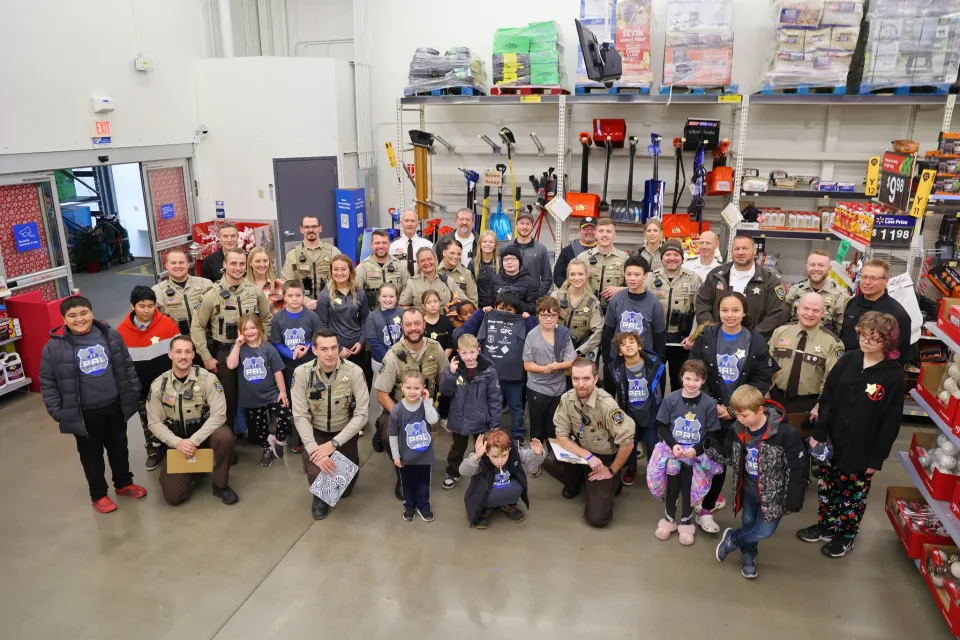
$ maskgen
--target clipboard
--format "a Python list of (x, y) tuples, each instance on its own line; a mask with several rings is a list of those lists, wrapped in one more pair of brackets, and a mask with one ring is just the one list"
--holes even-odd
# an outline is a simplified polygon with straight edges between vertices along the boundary
[(575, 464), (590, 465), (587, 461), (581, 457), (574, 454), (564, 449), (553, 439), (548, 439), (552, 451), (556, 459), (561, 462), (565, 462)]
[(193, 458), (188, 459), (180, 452), (175, 449), (168, 449), (166, 453), (166, 473), (171, 474), (200, 473), (209, 473), (213, 471), (214, 465), (213, 449), (205, 448), (207, 449), (197, 449)]

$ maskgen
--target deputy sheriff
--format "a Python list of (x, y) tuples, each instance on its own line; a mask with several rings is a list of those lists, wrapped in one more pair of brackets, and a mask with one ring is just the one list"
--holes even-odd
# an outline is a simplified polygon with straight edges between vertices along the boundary
[(595, 363), (582, 357), (576, 359), (571, 367), (573, 388), (562, 395), (554, 417), (557, 443), (562, 449), (587, 461), (588, 466), (559, 461), (551, 451), (544, 462), (544, 469), (563, 484), (562, 497), (573, 500), (586, 486), (586, 505), (583, 517), (591, 527), (605, 527), (613, 520), (613, 503), (621, 482), (620, 473), (627, 462), (634, 445), (635, 423), (619, 406), (612, 396), (597, 386), (598, 377)]
[(589, 249), (582, 254), (582, 259), (587, 263), (590, 286), (595, 296), (600, 300), (602, 313), (606, 313), (606, 308), (611, 297), (625, 288), (625, 279), (624, 264), (629, 256), (627, 253), (615, 247), (616, 229), (614, 222), (608, 218), (603, 218), (597, 221), (596, 233), (597, 245)]
[(661, 265), (647, 276), (646, 288), (659, 300), (664, 312), (666, 327), (666, 361), (669, 368), (670, 389), (675, 390), (680, 389), (680, 367), (688, 359), (689, 351), (680, 344), (691, 335), (694, 325), (694, 301), (702, 283), (700, 277), (694, 272), (682, 268), (684, 257), (682, 245), (675, 240), (667, 240), (660, 247)]
[(281, 276), (284, 281), (299, 280), (304, 284), (304, 293), (310, 300), (306, 305), (311, 309), (315, 309), (317, 299), (330, 277), (330, 260), (340, 253), (339, 249), (319, 239), (322, 228), (317, 217), (306, 216), (301, 219), (300, 231), (304, 240), (286, 254)]
[(239, 323), (242, 316), (249, 313), (258, 315), (263, 325), (265, 335), (269, 337), (271, 319), (270, 304), (261, 288), (244, 279), (246, 271), (246, 254), (240, 249), (232, 249), (225, 253), (225, 276), (203, 295), (200, 307), (192, 317), (191, 336), (206, 369), (216, 374), (222, 384), (227, 404), (227, 427), (233, 428), (237, 404), (237, 369), (228, 369), (226, 360), (241, 330)]
[[(337, 451), (359, 467), (358, 434), (367, 422), (369, 407), (369, 394), (362, 369), (351, 362), (340, 358), (336, 332), (323, 328), (314, 333), (312, 351), (316, 357), (314, 361), (300, 365), (294, 372), (291, 399), (294, 421), (304, 447), (303, 458), (310, 486), (322, 472), (330, 476), (336, 473), (336, 463), (329, 457)], [(314, 495), (311, 510), (314, 520), (322, 520), (328, 516), (329, 505)], [(345, 497), (351, 492), (360, 473), (356, 473), (341, 497)]]
[(213, 374), (193, 364), (195, 354), (194, 346), (189, 337), (180, 335), (170, 341), (169, 354), (172, 364), (171, 370), (156, 378), (151, 385), (147, 400), (148, 429), (169, 449), (165, 451), (167, 460), (161, 463), (159, 482), (164, 499), (171, 506), (187, 501), (196, 473), (171, 474), (167, 472), (167, 463), (172, 456), (182, 456), (188, 460), (194, 458), (199, 448), (212, 448), (214, 457), (212, 493), (225, 504), (232, 505), (238, 501), (238, 496), (229, 485), (229, 467), (236, 450), (236, 440), (231, 430), (225, 425), (227, 406), (222, 385)]
[[(425, 377), (427, 388), (431, 398), (435, 398), (437, 389), (442, 372), (448, 367), (449, 363), (443, 349), (436, 340), (424, 337), (425, 321), (422, 312), (415, 308), (407, 308), (401, 316), (401, 324), (403, 339), (389, 349), (384, 358), (383, 365), (373, 385), (376, 390), (378, 400), (384, 411), (378, 419), (373, 438), (374, 449), (379, 452), (385, 451), (384, 443), (389, 443), (388, 431), (389, 415), (395, 404), (403, 400), (403, 391), (401, 385), (402, 374), (407, 371), (418, 371)], [(395, 495), (398, 500), (403, 500), (398, 468)]]
[(806, 262), (805, 268), (808, 278), (802, 282), (791, 286), (787, 293), (785, 302), (791, 310), (791, 321), (797, 321), (799, 301), (808, 291), (818, 293), (823, 299), (825, 310), (821, 324), (837, 334), (843, 323), (843, 316), (846, 305), (850, 298), (844, 289), (828, 277), (830, 269), (829, 253), (821, 250), (814, 250), (809, 255)]
[(427, 291), (434, 291), (438, 294), (441, 304), (441, 310), (454, 299), (465, 299), (464, 293), (451, 277), (443, 273), (438, 272), (436, 257), (431, 246), (418, 249), (416, 255), (418, 273), (408, 280), (398, 300), (398, 306), (405, 307), (416, 307), (422, 311), (422, 296)]
[(156, 296), (158, 310), (170, 317), (177, 323), (181, 334), (189, 336), (191, 332), (192, 314), (200, 307), (203, 295), (212, 288), (213, 283), (205, 278), (196, 276), (190, 276), (188, 272), (189, 264), (186, 253), (180, 249), (172, 249), (166, 255), (164, 263), (169, 277), (152, 286)]
[(748, 302), (746, 312), (753, 321), (752, 327), (768, 339), (774, 329), (787, 322), (790, 313), (784, 301), (786, 297), (786, 289), (776, 276), (755, 262), (756, 245), (752, 237), (738, 235), (733, 242), (733, 262), (718, 267), (709, 273), (697, 294), (695, 302), (696, 319), (698, 326), (707, 323), (720, 323), (719, 310), (719, 300), (723, 293), (733, 291), (743, 294)]
[(815, 420), (819, 396), (822, 392), (825, 380), (843, 352), (843, 344), (833, 332), (820, 324), (825, 311), (824, 299), (815, 292), (808, 292), (797, 301), (798, 321), (780, 327), (775, 330), (769, 342), (770, 353), (779, 367), (773, 378), (773, 386), (770, 391), (770, 398), (783, 405), (788, 414), (810, 413)]
[(461, 256), (463, 251), (463, 247), (459, 240), (451, 239), (444, 245), (443, 260), (440, 267), (437, 271), (440, 275), (445, 275), (456, 283), (468, 300), (478, 306), (478, 291), (476, 282), (473, 275), (462, 263)]
[(391, 257), (389, 253), (390, 241), (388, 232), (384, 229), (376, 229), (371, 234), (371, 255), (360, 262), (356, 269), (356, 284), (365, 291), (370, 311), (377, 309), (379, 305), (378, 295), (380, 287), (386, 283), (392, 284), (397, 288), (398, 296), (405, 286), (409, 276), (403, 266)]
[(588, 287), (587, 265), (581, 256), (568, 261), (566, 281), (553, 294), (560, 306), (559, 323), (570, 330), (572, 342), (578, 354), (596, 361), (597, 355), (595, 351), (599, 348), (602, 337), (604, 316), (601, 311), (600, 302)]

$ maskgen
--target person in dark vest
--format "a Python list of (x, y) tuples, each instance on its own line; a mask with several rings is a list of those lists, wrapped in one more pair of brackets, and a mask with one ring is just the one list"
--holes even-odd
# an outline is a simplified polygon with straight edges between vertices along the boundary
[(586, 250), (597, 245), (596, 236), (597, 219), (592, 217), (582, 218), (579, 224), (579, 237), (561, 250), (554, 268), (553, 276), (555, 285), (559, 288), (565, 283), (567, 275), (567, 267), (570, 261), (578, 257)]
[(472, 528), (488, 529), (490, 515), (497, 508), (512, 521), (518, 523), (524, 520), (525, 516), (518, 506), (520, 500), (529, 508), (529, 501), (527, 489), (527, 474), (539, 475), (540, 467), (545, 457), (545, 451), (539, 439), (532, 439), (530, 448), (519, 447), (504, 431), (496, 429), (477, 437), (474, 452), (460, 464), (460, 475), (471, 479), (464, 497), (467, 518)]

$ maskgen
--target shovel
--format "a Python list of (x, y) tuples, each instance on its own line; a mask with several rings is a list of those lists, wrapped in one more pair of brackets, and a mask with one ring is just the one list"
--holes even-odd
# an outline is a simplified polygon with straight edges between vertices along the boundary
[(497, 210), (490, 218), (490, 227), (496, 234), (499, 242), (505, 242), (510, 240), (511, 232), (512, 228), (509, 219), (503, 211), (503, 206), (502, 197), (503, 193), (502, 178), (507, 169), (506, 165), (499, 164), (495, 167), (501, 174), (501, 185), (498, 189), (498, 199)]
[(639, 139), (635, 136), (629, 136), (629, 165), (627, 191), (625, 200), (613, 200), (611, 204), (611, 218), (615, 221), (629, 223), (640, 223), (640, 204), (632, 201), (633, 186), (634, 166), (636, 151)]

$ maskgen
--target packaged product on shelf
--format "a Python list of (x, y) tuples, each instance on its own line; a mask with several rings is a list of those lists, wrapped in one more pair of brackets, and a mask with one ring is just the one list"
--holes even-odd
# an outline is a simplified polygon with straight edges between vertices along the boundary
[(778, 25), (784, 27), (818, 27), (821, 19), (821, 15), (823, 11), (823, 2), (808, 2), (797, 0), (784, 0), (778, 4)]
[(960, 133), (956, 132), (945, 132), (941, 134), (938, 149), (939, 153), (950, 155), (960, 155)]
[[(960, 14), (939, 16), (919, 13), (907, 18), (883, 1), (870, 7), (870, 20), (865, 52), (863, 82), (881, 88), (885, 86), (907, 86), (952, 83), (956, 81), (958, 68), (960, 64)], [(925, 11), (935, 11), (940, 9), (927, 7)], [(919, 12), (921, 7), (913, 7)]]
[[(593, 33), (601, 43), (606, 42), (614, 42), (613, 27), (615, 20), (614, 0), (580, 0), (580, 6), (579, 19), (584, 28)], [(593, 86), (598, 87), (602, 85), (589, 79), (586, 72), (582, 49), (578, 42), (578, 61), (575, 81), (577, 85)]]
[(666, 23), (666, 31), (684, 31), (713, 30), (728, 31), (732, 29), (732, 16), (733, 0), (696, 1), (671, 0), (667, 2)]
[(512, 86), (536, 84), (541, 85), (560, 85), (564, 81), (562, 62), (563, 48), (560, 29), (555, 21), (529, 23), (526, 27), (499, 29), (494, 33), (493, 56), (493, 74), (494, 84), (502, 86)]
[(719, 32), (668, 32), (665, 37), (663, 84), (686, 87), (730, 85), (732, 74), (734, 32)]
[(470, 87), (482, 91), (486, 91), (487, 79), (484, 62), (480, 59), (467, 47), (455, 47), (448, 50), (442, 55), (437, 50), (422, 46), (416, 50), (411, 61), (406, 93), (413, 94), (429, 91), (435, 89), (445, 89), (459, 87)]
[(651, 56), (651, 36), (654, 26), (652, 0), (616, 0), (615, 5), (614, 37), (615, 47), (622, 57), (622, 75), (616, 86), (649, 86), (652, 81)]

